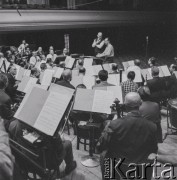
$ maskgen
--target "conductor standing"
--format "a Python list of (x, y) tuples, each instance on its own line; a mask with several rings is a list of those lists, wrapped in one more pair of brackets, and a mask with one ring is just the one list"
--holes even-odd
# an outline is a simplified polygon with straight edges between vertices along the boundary
[(92, 48), (93, 47), (95, 52), (95, 56), (98, 54), (102, 53), (104, 50), (104, 41), (102, 32), (100, 32), (97, 34), (97, 38), (95, 39), (94, 40), (92, 44)]

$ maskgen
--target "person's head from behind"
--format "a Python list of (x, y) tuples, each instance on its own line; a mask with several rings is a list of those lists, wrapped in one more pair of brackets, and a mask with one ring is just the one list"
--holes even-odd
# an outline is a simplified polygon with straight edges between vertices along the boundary
[(134, 62), (135, 65), (139, 67), (141, 63), (142, 62), (138, 59), (135, 59)]
[(133, 81), (135, 78), (135, 72), (133, 71), (129, 71), (127, 75), (127, 78), (131, 81)]
[(85, 75), (86, 69), (84, 67), (80, 67), (79, 70), (79, 74), (81, 74)]
[(46, 63), (41, 63), (40, 67), (41, 71), (45, 71), (47, 68), (47, 67)]
[(112, 69), (113, 71), (117, 71), (118, 69), (118, 65), (115, 63), (112, 64)]
[(100, 70), (98, 74), (99, 79), (102, 81), (107, 81), (108, 77), (108, 72), (105, 70)]
[(102, 32), (98, 32), (97, 37), (99, 39), (101, 39), (103, 36)]
[(82, 59), (79, 59), (78, 61), (78, 65), (81, 66), (83, 66), (84, 62)]
[(72, 71), (68, 69), (65, 69), (62, 74), (62, 76), (63, 80), (70, 81), (71, 81), (72, 77)]
[(8, 86), (8, 79), (6, 75), (2, 73), (0, 73), (0, 89), (4, 89), (3, 90)]
[(150, 94), (151, 96), (150, 90), (148, 86), (143, 86), (139, 88), (138, 91), (138, 92), (140, 96), (143, 101), (149, 101), (150, 99)]
[(108, 36), (107, 39), (106, 37), (104, 41), (106, 46), (107, 45), (110, 43), (110, 40)]
[(151, 57), (148, 61), (149, 66), (151, 67), (156, 65), (157, 59), (155, 57)]
[(173, 64), (171, 64), (169, 69), (172, 74), (174, 71), (177, 71), (177, 65)]
[(139, 110), (140, 105), (141, 107), (142, 102), (141, 98), (139, 94), (135, 92), (132, 92), (128, 93), (125, 97), (125, 101), (124, 103), (126, 108), (128, 112), (135, 110)]
[(76, 88), (76, 89), (79, 88), (86, 89), (86, 86), (83, 84), (79, 84)]
[(159, 68), (155, 66), (151, 68), (151, 71), (152, 77), (159, 77)]
[(10, 74), (14, 76), (17, 74), (17, 69), (14, 65), (12, 66), (11, 67), (9, 71)]

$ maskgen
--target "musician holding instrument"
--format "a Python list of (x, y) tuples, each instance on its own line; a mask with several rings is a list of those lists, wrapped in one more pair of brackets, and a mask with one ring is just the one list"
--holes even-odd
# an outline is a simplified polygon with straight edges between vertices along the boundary
[(18, 51), (22, 56), (25, 52), (25, 50), (28, 45), (24, 39), (22, 42), (22, 44), (18, 47)]
[(96, 55), (103, 52), (104, 50), (104, 43), (103, 36), (102, 32), (99, 32), (96, 39), (95, 38), (92, 44), (92, 48), (94, 48), (95, 54)]

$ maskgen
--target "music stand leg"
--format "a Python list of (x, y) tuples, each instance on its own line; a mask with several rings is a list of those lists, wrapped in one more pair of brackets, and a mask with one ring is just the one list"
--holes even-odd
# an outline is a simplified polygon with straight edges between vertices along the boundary
[(89, 139), (90, 143), (89, 148), (89, 155), (83, 156), (81, 159), (81, 163), (83, 166), (90, 167), (96, 167), (100, 165), (99, 158), (97, 156), (93, 155), (94, 139), (94, 126), (90, 126)]

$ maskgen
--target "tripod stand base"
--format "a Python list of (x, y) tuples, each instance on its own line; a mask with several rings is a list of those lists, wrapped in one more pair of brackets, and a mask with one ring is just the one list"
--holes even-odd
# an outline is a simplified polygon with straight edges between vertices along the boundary
[(90, 167), (96, 167), (100, 165), (99, 158), (96, 156), (90, 156), (88, 155), (81, 158), (81, 163), (83, 166)]

